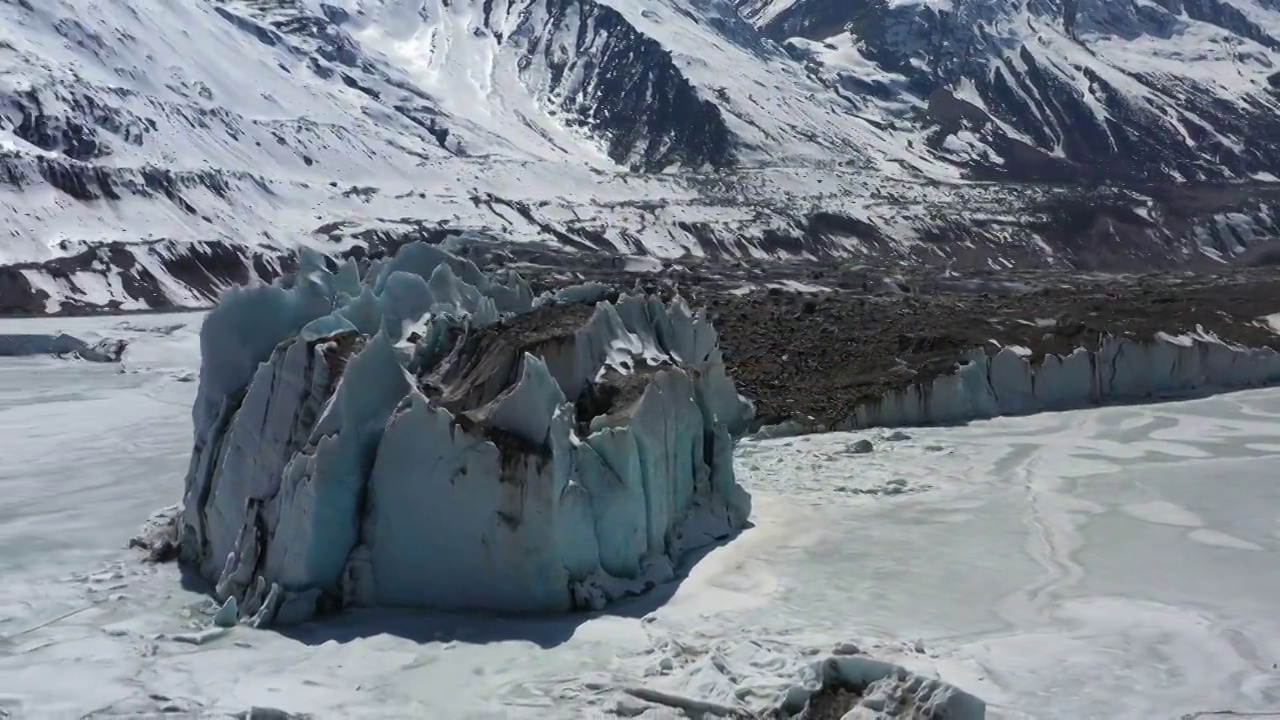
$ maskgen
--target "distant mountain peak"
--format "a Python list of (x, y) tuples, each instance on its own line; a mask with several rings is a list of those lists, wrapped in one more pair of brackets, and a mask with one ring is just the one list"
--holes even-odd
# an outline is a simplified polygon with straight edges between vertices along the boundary
[[(0, 250), (0, 294), (14, 307), (59, 307), (60, 302), (204, 302), (228, 283), (284, 268), (288, 251), (302, 244), (342, 253), (361, 243), (474, 229), (563, 247), (635, 254), (820, 257), (851, 256), (927, 263), (1103, 265), (1115, 258), (1161, 264), (1229, 259), (1277, 227), (1265, 192), (1216, 195), (1174, 223), (1154, 190), (1190, 183), (1266, 183), (1280, 175), (1280, 2), (1268, 0), (651, 0), (218, 0), (136, 7), (117, 2), (0, 0), (0, 197), (10, 219)], [(1119, 205), (1090, 206), (1098, 186), (1120, 194)], [(1124, 238), (1127, 248), (1113, 253), (1108, 238)], [(1091, 238), (1067, 248), (1074, 232)]]

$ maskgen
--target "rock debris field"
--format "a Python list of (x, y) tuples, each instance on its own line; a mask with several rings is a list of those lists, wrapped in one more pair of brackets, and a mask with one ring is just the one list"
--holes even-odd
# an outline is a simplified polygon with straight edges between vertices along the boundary
[[(1226, 268), (1216, 273), (1166, 272), (1137, 275), (1034, 270), (955, 273), (874, 266), (759, 262), (727, 264), (704, 260), (667, 264), (650, 273), (625, 272), (619, 259), (532, 253), (507, 258), (540, 289), (593, 280), (623, 290), (637, 286), (667, 295), (679, 292), (694, 308), (704, 307), (718, 332), (727, 367), (740, 391), (756, 403), (756, 426), (795, 420), (810, 430), (837, 429), (859, 406), (954, 371), (958, 362), (975, 349), (1024, 348), (1033, 367), (1047, 354), (1065, 355), (1080, 347), (1096, 350), (1106, 335), (1145, 343), (1160, 333), (1175, 336), (1198, 333), (1241, 347), (1280, 349), (1280, 270), (1273, 268)], [(1212, 389), (1213, 383), (1181, 389), (1185, 392)]]

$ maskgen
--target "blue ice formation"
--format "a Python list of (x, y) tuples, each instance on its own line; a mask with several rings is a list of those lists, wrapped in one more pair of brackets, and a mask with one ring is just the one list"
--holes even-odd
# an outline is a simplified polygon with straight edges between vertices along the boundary
[(1077, 347), (1065, 355), (1048, 354), (1036, 359), (1029, 348), (1011, 345), (974, 348), (944, 374), (890, 393), (853, 409), (843, 420), (825, 428), (797, 418), (756, 430), (755, 438), (781, 437), (823, 431), (956, 423), (1002, 416), (1026, 415), (1047, 411), (1060, 411), (1119, 402), (1136, 402), (1280, 385), (1280, 353), (1269, 347), (1248, 347), (1230, 343), (1198, 326), (1195, 331), (1176, 335), (1160, 333), (1149, 339), (1102, 335), (1095, 348)]
[(854, 410), (839, 427), (843, 429), (949, 423), (1008, 415), (1023, 415), (1120, 402), (1179, 397), (1206, 392), (1270, 386), (1280, 383), (1280, 354), (1268, 347), (1251, 348), (1228, 343), (1199, 327), (1195, 332), (1177, 335), (1158, 333), (1149, 340), (1107, 335), (1101, 338), (1096, 349), (1078, 347), (1066, 355), (1048, 355), (1033, 363), (1030, 349), (1017, 346), (972, 349), (950, 374), (939, 376), (928, 384), (912, 386)]
[(213, 583), (220, 600), (236, 599), (241, 620), (258, 624), (302, 621), (319, 611), (351, 605), (524, 612), (593, 609), (671, 578), (683, 554), (731, 535), (747, 523), (751, 497), (733, 478), (731, 437), (745, 429), (753, 412), (728, 378), (712, 325), (680, 301), (626, 293), (610, 301), (601, 287), (583, 286), (537, 297), (517, 273), (488, 273), (436, 246), (409, 244), (392, 257), (361, 268), (352, 260), (330, 273), (320, 255), (304, 255), (293, 284), (231, 290), (208, 316), (201, 330), (201, 376), (194, 412), (195, 440), (178, 527), (181, 559)]

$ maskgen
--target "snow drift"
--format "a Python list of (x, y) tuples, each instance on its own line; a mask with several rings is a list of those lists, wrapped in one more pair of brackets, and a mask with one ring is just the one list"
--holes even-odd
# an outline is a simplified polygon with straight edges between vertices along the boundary
[(1104, 337), (1096, 349), (1081, 347), (1064, 356), (1049, 354), (1036, 361), (1028, 348), (1007, 346), (992, 354), (983, 349), (972, 350), (950, 375), (940, 376), (928, 384), (916, 385), (855, 410), (843, 424), (842, 429), (944, 423), (1067, 409), (1112, 402), (1136, 401), (1204, 392), (1261, 387), (1280, 383), (1280, 354), (1269, 348), (1248, 348), (1229, 344), (1202, 330), (1186, 335), (1159, 334), (1149, 342), (1120, 337)]
[(490, 274), (436, 246), (413, 244), (362, 269), (350, 261), (331, 273), (319, 255), (305, 254), (294, 284), (231, 290), (208, 316), (201, 330), (201, 376), (194, 412), (195, 440), (178, 527), (181, 559), (207, 578), (241, 618), (256, 624), (302, 620), (321, 610), (351, 605), (528, 612), (593, 608), (671, 578), (682, 553), (734, 534), (747, 520), (751, 498), (733, 479), (731, 435), (745, 428), (752, 411), (728, 379), (712, 325), (680, 301), (625, 294), (609, 300), (600, 286), (581, 286), (537, 297), (516, 273)]

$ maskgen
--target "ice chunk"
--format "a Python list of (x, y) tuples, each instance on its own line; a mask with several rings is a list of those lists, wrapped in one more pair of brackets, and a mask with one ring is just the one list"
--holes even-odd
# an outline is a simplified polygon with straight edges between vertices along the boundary
[(212, 619), (213, 625), (217, 627), (232, 627), (237, 623), (239, 615), (238, 604), (236, 598), (231, 597), (222, 605), (214, 615)]
[[(852, 703), (845, 717), (890, 718), (907, 716), (921, 718), (949, 718), (955, 720), (982, 720), (986, 713), (985, 703), (977, 697), (935, 679), (913, 674), (899, 666), (865, 656), (830, 656), (821, 666), (821, 688), (806, 699), (806, 705), (812, 709), (819, 705), (818, 699), (825, 695), (829, 706), (831, 695), (846, 691)], [(804, 717), (822, 717), (822, 713), (810, 713)]]
[(825, 656), (783, 643), (762, 642), (759, 638), (729, 638), (710, 640), (700, 637), (696, 643), (683, 643), (671, 638), (663, 639), (655, 673), (647, 673), (641, 685), (624, 685), (619, 688), (625, 694), (651, 705), (634, 707), (639, 711), (655, 711), (654, 705), (677, 709), (685, 716), (735, 718), (791, 718), (798, 720), (897, 718), (980, 720), (986, 715), (984, 701), (936, 677), (913, 672), (903, 666), (866, 656), (853, 643), (842, 643)]
[(175, 642), (193, 645), (203, 645), (220, 638), (230, 632), (230, 628), (214, 626), (198, 631), (187, 633), (163, 634), (158, 637), (161, 639), (167, 639)]
[(103, 339), (92, 345), (79, 338), (64, 333), (50, 334), (31, 333), (33, 334), (0, 334), (0, 356), (19, 356), (50, 355), (77, 358), (94, 362), (118, 362), (122, 357), (127, 346), (127, 341), (119, 339)]
[(60, 355), (73, 353), (88, 347), (87, 343), (70, 335), (63, 333), (56, 334), (10, 334), (0, 335), (0, 356)]
[(728, 378), (712, 326), (680, 302), (627, 294), (611, 304), (597, 287), (562, 293), (551, 302), (535, 303), (528, 285), (514, 273), (489, 275), (440, 248), (414, 244), (364, 274), (348, 263), (332, 275), (312, 257), (293, 287), (274, 286), (231, 292), (202, 328), (202, 373), (195, 413), (196, 435), (179, 528), (182, 559), (216, 584), (219, 597), (236, 599), (239, 615), (253, 625), (304, 620), (319, 608), (353, 604), (509, 611), (552, 611), (592, 608), (670, 577), (686, 552), (731, 535), (746, 524), (751, 498), (733, 479), (731, 432), (747, 426), (752, 411)]

